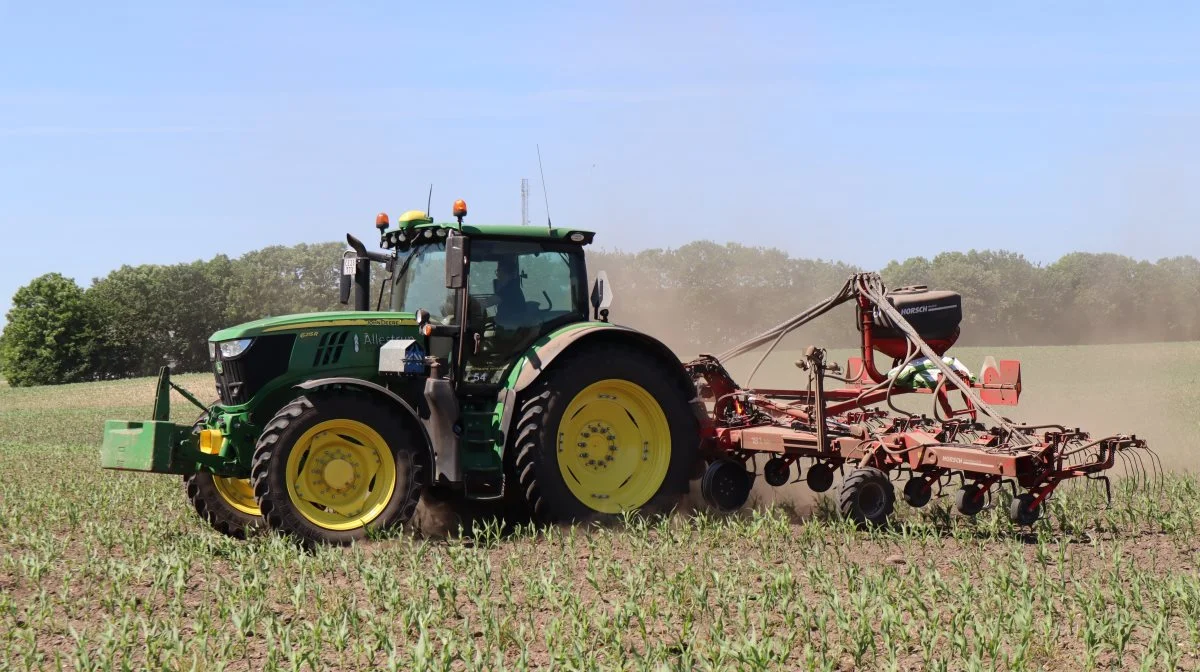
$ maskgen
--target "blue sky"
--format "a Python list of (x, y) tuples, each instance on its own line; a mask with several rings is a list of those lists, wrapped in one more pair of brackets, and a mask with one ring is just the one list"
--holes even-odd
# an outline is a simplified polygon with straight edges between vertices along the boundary
[(369, 235), (375, 212), (423, 207), (432, 181), (434, 214), (447, 217), (454, 198), (465, 198), (477, 223), (517, 223), (520, 177), (532, 178), (532, 220), (545, 223), (534, 144), (541, 144), (554, 223), (597, 230), (597, 246), (625, 250), (674, 246), (702, 238), (781, 247), (796, 256), (836, 259), (876, 268), (894, 258), (971, 248), (1010, 249), (1043, 263), (1075, 250), (1120, 252), (1141, 258), (1200, 254), (1200, 3), (706, 3), (702, 2), (461, 4), (435, 3), (38, 3), (0, 0), (0, 312), (18, 287), (44, 271), (62, 271), (84, 285), (122, 264), (169, 263), (243, 252), (270, 244), (337, 240), (347, 231)]

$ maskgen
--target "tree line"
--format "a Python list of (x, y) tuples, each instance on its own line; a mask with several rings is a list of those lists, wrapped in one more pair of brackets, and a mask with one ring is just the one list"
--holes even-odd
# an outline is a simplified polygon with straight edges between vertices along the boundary
[[(84, 288), (61, 274), (45, 274), (16, 291), (0, 341), (0, 375), (15, 386), (152, 375), (165, 363), (182, 372), (208, 368), (207, 337), (220, 328), (271, 315), (336, 310), (341, 243), (269, 247), (234, 258), (221, 255), (209, 260), (167, 265), (122, 266)], [(961, 343), (995, 345), (1081, 344), (1200, 339), (1200, 260), (1181, 256), (1149, 262), (1114, 254), (1072, 253), (1044, 267), (1007, 251), (945, 252), (891, 263), (880, 271), (889, 287), (918, 284), (961, 292), (965, 311)], [(590, 251), (589, 270), (606, 270), (615, 291), (612, 319), (658, 336), (683, 355), (721, 350), (777, 324), (835, 292), (856, 267), (841, 262), (794, 258), (777, 249), (702, 241), (671, 249), (654, 249), (638, 252)], [(801, 330), (796, 344), (850, 345), (856, 335), (852, 308), (847, 306)]]

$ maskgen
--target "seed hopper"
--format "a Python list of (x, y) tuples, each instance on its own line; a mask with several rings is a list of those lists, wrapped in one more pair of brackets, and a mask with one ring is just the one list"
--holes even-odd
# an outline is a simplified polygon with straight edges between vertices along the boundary
[[(1133, 475), (1160, 471), (1158, 459), (1142, 439), (1126, 434), (1094, 438), (1086, 431), (1057, 424), (1032, 425), (1014, 422), (997, 411), (996, 407), (1017, 405), (1022, 389), (1020, 362), (987, 358), (976, 378), (945, 354), (959, 337), (962, 308), (960, 295), (919, 286), (887, 290), (877, 273), (854, 274), (837, 294), (762, 334), (717, 356), (703, 355), (686, 365), (710, 411), (702, 428), (702, 452), (709, 462), (700, 487), (705, 500), (720, 510), (735, 510), (747, 501), (755, 475), (756, 456), (763, 456), (762, 477), (773, 487), (804, 480), (815, 493), (830, 490), (837, 470), (844, 476), (838, 504), (843, 515), (863, 525), (884, 525), (894, 510), (897, 481), (904, 480), (900, 496), (912, 507), (922, 507), (957, 484), (954, 494), (956, 510), (969, 516), (981, 512), (997, 488), (1008, 486), (1014, 494), (1008, 515), (1015, 524), (1030, 525), (1041, 517), (1045, 501), (1065, 482), (1080, 477), (1100, 482), (1111, 500), (1108, 472), (1121, 459)], [(750, 377), (786, 335), (840, 305), (854, 301), (862, 352), (843, 369), (826, 360), (826, 350), (810, 346), (796, 364), (807, 383), (803, 389), (743, 388), (736, 383), (721, 362), (768, 345)], [(932, 399), (931, 414), (916, 414), (896, 406), (896, 396), (922, 393)], [(892, 358), (894, 366), (886, 373), (875, 365), (876, 352)]]

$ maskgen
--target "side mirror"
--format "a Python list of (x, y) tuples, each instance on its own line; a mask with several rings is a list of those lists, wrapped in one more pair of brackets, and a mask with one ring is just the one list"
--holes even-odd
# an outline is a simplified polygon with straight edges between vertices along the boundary
[(446, 288), (454, 290), (461, 289), (466, 286), (466, 276), (468, 260), (467, 251), (467, 238), (450, 232), (446, 242), (446, 260), (445, 283)]
[(356, 267), (357, 256), (353, 250), (346, 250), (343, 255), (340, 277), (340, 286), (339, 303), (344, 305), (349, 303)]
[(613, 295), (607, 275), (605, 271), (599, 271), (597, 275), (591, 293), (590, 299), (594, 312), (593, 318), (602, 320), (608, 322), (608, 317), (609, 309), (613, 300)]

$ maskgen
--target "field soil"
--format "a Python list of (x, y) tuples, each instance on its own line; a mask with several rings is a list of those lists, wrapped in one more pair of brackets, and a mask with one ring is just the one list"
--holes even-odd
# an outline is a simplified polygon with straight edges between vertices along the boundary
[[(997, 349), (989, 354), (1023, 360), (1025, 393), (1013, 418), (1082, 425), (1096, 432), (1124, 431), (1146, 436), (1171, 470), (1153, 489), (1118, 480), (1111, 509), (1098, 488), (1065, 488), (1052, 502), (1049, 518), (1026, 530), (1008, 523), (1004, 496), (973, 520), (956, 514), (944, 497), (919, 512), (899, 504), (897, 526), (863, 533), (837, 519), (827, 497), (815, 498), (798, 486), (756, 490), (758, 506), (734, 516), (714, 516), (693, 498), (684, 514), (605, 527), (502, 530), (494, 521), (447, 535), (404, 531), (349, 548), (324, 548), (309, 553), (274, 535), (234, 541), (209, 530), (188, 505), (179, 477), (106, 472), (98, 467), (100, 431), (105, 418), (146, 418), (154, 395), (151, 379), (0, 391), (0, 669), (513, 669), (903, 669), (907, 670), (1034, 669), (1200, 669), (1200, 481), (1194, 473), (1200, 426), (1199, 343), (1115, 347)], [(757, 385), (803, 385), (792, 350), (774, 355), (753, 382)], [(190, 374), (178, 380), (205, 400), (215, 397), (211, 376)], [(988, 349), (963, 349), (955, 353), (974, 371)], [(175, 421), (191, 421), (198, 411), (176, 397)]]

